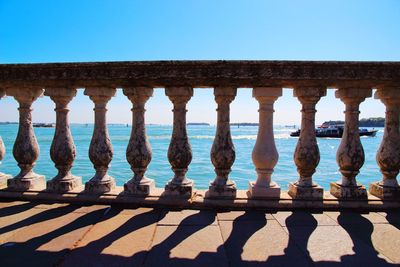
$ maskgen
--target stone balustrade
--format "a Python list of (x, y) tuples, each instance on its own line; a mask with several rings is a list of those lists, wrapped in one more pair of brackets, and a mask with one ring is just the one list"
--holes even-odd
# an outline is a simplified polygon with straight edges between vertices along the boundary
[[(15, 98), (19, 105), (19, 129), (14, 143), (13, 154), (21, 171), (14, 178), (0, 172), (0, 186), (6, 191), (44, 191), (55, 194), (73, 192), (91, 195), (111, 194), (116, 186), (114, 178), (107, 173), (113, 156), (113, 151), (107, 128), (106, 114), (108, 101), (115, 95), (117, 88), (122, 88), (124, 94), (132, 103), (132, 129), (126, 152), (126, 157), (134, 176), (124, 184), (123, 194), (133, 198), (151, 196), (162, 190), (162, 197), (190, 199), (195, 195), (195, 181), (186, 176), (193, 157), (189, 138), (186, 129), (186, 107), (193, 94), (194, 88), (213, 88), (217, 109), (217, 121), (216, 132), (209, 158), (215, 169), (215, 177), (204, 196), (209, 199), (238, 199), (238, 191), (235, 182), (229, 175), (235, 159), (235, 150), (230, 131), (230, 105), (236, 96), (237, 88), (250, 88), (259, 107), (259, 129), (252, 156), (257, 177), (249, 177), (248, 199), (281, 199), (283, 192), (273, 178), (274, 169), (280, 157), (275, 145), (273, 129), (274, 104), (282, 94), (282, 88), (293, 88), (293, 94), (301, 104), (301, 129), (294, 155), (294, 163), (299, 174), (298, 179), (289, 184), (288, 196), (296, 200), (321, 200), (328, 196), (341, 200), (354, 200), (367, 201), (368, 195), (366, 185), (359, 184), (356, 179), (365, 161), (365, 156), (359, 135), (359, 105), (367, 98), (372, 96), (372, 90), (376, 89), (375, 98), (380, 100), (386, 108), (386, 120), (383, 139), (375, 158), (382, 174), (382, 179), (369, 185), (369, 193), (383, 200), (400, 200), (400, 189), (396, 179), (400, 168), (400, 62), (330, 62), (264, 61), (167, 61), (163, 62), (124, 62), (37, 64), (0, 64), (0, 98), (6, 95)], [(343, 136), (336, 156), (340, 177), (325, 177), (331, 181), (330, 193), (325, 191), (311, 179), (321, 159), (315, 132), (316, 105), (328, 89), (336, 90), (335, 95), (345, 106), (345, 123)], [(164, 190), (155, 187), (157, 177), (146, 178), (145, 173), (152, 158), (152, 150), (145, 130), (145, 103), (152, 97), (154, 88), (165, 88), (165, 93), (173, 105), (173, 131), (166, 159), (170, 163), (172, 171), (170, 180), (165, 186)], [(94, 104), (94, 128), (88, 154), (95, 170), (94, 176), (83, 186), (81, 178), (73, 175), (71, 171), (76, 152), (68, 121), (68, 105), (81, 87)], [(55, 103), (56, 127), (50, 153), (58, 173), (46, 180), (44, 176), (35, 173), (33, 169), (40, 152), (32, 124), (32, 103), (39, 97), (48, 96)], [(0, 137), (0, 160), (4, 157), (5, 149)]]

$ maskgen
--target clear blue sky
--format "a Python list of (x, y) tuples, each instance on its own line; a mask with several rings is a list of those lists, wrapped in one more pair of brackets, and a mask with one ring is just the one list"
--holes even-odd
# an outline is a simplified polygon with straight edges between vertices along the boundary
[[(48, 0), (34, 1), (0, 0), (0, 63), (143, 60), (230, 59), (358, 60), (400, 61), (400, 0), (366, 1), (252, 1), (192, 0), (171, 1), (73, 0), (64, 1)], [(211, 89), (197, 89), (189, 105), (188, 121), (200, 121), (215, 122), (215, 107)], [(257, 103), (251, 96), (251, 89), (241, 89), (232, 105), (232, 121), (257, 121)], [(300, 119), (300, 106), (289, 89), (285, 89), (283, 97), (276, 104), (275, 122), (279, 124), (298, 124)], [(151, 123), (171, 123), (171, 106), (162, 89), (157, 89), (154, 96), (148, 103), (147, 121)], [(317, 122), (342, 118), (343, 104), (333, 96), (333, 89), (318, 105)], [(92, 122), (92, 104), (81, 91), (71, 104), (71, 122)], [(110, 122), (130, 122), (130, 102), (120, 93), (110, 102), (108, 118)], [(46, 96), (35, 103), (34, 121), (54, 121), (55, 116), (51, 102)], [(17, 121), (16, 101), (9, 97), (0, 101), (0, 121)], [(361, 117), (384, 116), (384, 106), (377, 100), (370, 99), (361, 105)]]

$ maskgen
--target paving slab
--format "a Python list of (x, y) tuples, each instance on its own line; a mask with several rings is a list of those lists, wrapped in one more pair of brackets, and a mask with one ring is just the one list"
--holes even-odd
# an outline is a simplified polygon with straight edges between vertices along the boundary
[(10, 215), (14, 215), (18, 213), (26, 211), (35, 207), (38, 204), (27, 202), (16, 201), (14, 202), (0, 202), (0, 218), (3, 217), (9, 216)]
[(353, 235), (362, 240), (367, 244), (372, 247), (381, 254), (386, 256), (394, 263), (400, 264), (400, 229), (390, 224), (385, 224), (361, 225), (360, 224), (354, 225), (348, 225), (346, 229), (347, 231), (352, 233)]
[(71, 205), (72, 204), (66, 203), (42, 203), (38, 202), (20, 201), (3, 201), (5, 202), (0, 202), (0, 208), (24, 205), (31, 206), (34, 208), (45, 209), (49, 209)]
[(232, 221), (236, 220), (247, 221), (252, 221), (263, 220), (267, 219), (268, 220), (274, 220), (275, 218), (270, 213), (266, 213), (261, 211), (247, 211), (249, 212), (243, 211), (229, 211), (225, 212), (219, 212), (217, 213), (217, 217), (219, 221)]
[[(380, 253), (367, 243), (357, 237), (355, 233), (347, 228), (346, 229), (339, 226), (318, 226), (313, 227), (307, 226), (292, 226), (285, 228), (290, 237), (304, 253), (309, 255), (316, 266), (331, 266), (340, 264), (342, 266), (390, 266), (391, 260)], [(359, 225), (349, 225), (349, 227), (359, 227)]]
[(162, 210), (162, 218), (157, 225), (217, 225), (216, 215), (216, 211), (202, 210), (186, 210), (174, 211)]
[(219, 221), (224, 242), (224, 246), (228, 256), (231, 266), (312, 266), (311, 262), (303, 252), (292, 242), (290, 242), (288, 235), (276, 220), (265, 220), (263, 221)]
[(156, 232), (153, 240), (153, 244), (147, 257), (146, 256), (145, 266), (202, 266), (216, 266), (220, 267), (229, 266), (227, 257), (224, 249), (219, 227), (216, 225), (181, 225), (177, 226), (157, 226)]
[(396, 227), (400, 228), (400, 210), (390, 210), (392, 211), (384, 212), (378, 212), (378, 214), (382, 216), (391, 224), (395, 225)]
[(374, 224), (374, 230), (372, 236), (372, 242), (375, 248), (390, 259), (397, 264), (400, 264), (400, 228), (389, 224)]
[(329, 212), (324, 212), (324, 213), (335, 221), (341, 224), (361, 224), (366, 220), (374, 224), (387, 223), (388, 223), (387, 219), (383, 216), (375, 212), (363, 213), (348, 211), (336, 212), (338, 211), (327, 211)]
[(339, 225), (335, 221), (325, 214), (323, 213), (312, 213), (305, 211), (293, 211), (295, 212), (287, 211), (281, 211), (271, 215), (279, 222), (281, 226), (288, 226), (286, 225), (295, 226), (312, 226), (316, 225), (320, 226), (325, 225)]
[(18, 201), (0, 202), (0, 266), (97, 266), (245, 266), (400, 266), (400, 211), (360, 213), (350, 211), (315, 213), (303, 211), (268, 213), (258, 210), (217, 212), (210, 210), (155, 210), (151, 208), (126, 209), (104, 205), (96, 205), (82, 206), (73, 204), (57, 203), (52, 204)]
[(13, 206), (24, 204), (28, 204), (33, 205), (35, 204), (30, 202), (24, 201), (1, 201), (0, 204), (0, 208), (3, 208)]
[[(140, 214), (147, 213), (156, 214), (156, 216), (159, 216), (160, 212), (159, 210), (151, 208), (126, 208), (114, 207), (110, 207), (110, 211), (108, 212), (114, 213), (118, 213), (118, 215), (120, 215), (135, 216)], [(155, 217), (150, 217), (153, 218)]]
[(143, 264), (146, 255), (151, 243), (159, 216), (159, 212), (152, 209), (144, 209), (126, 210), (120, 211), (116, 209), (110, 211), (102, 221), (93, 226), (72, 250), (70, 254), (66, 256), (61, 266), (138, 266)]
[[(94, 223), (96, 223), (104, 214), (100, 211), (94, 212), (86, 214), (70, 212), (74, 209), (67, 209), (67, 207), (60, 207), (52, 209), (31, 209), (40, 212), (15, 224), (21, 228), (13, 235), (7, 239), (7, 242), (2, 245), (0, 252), (0, 266), (22, 266), (28, 264), (31, 266), (51, 266), (58, 263), (57, 262), (63, 257)], [(9, 228), (15, 228), (11, 224)], [(26, 227), (21, 226), (26, 225)]]
[[(31, 208), (21, 210), (14, 206), (7, 207), (7, 212), (4, 207), (0, 211), (0, 245), (6, 243), (16, 232), (20, 231), (25, 228), (30, 227), (31, 224), (27, 223), (20, 223), (26, 221), (27, 221), (31, 218), (42, 212), (42, 210)], [(8, 216), (1, 216), (6, 215)]]
[(72, 212), (77, 213), (89, 213), (97, 211), (102, 210), (105, 212), (108, 212), (112, 209), (110, 205), (90, 205), (88, 206), (79, 206)]
[(36, 204), (34, 208), (45, 209), (52, 209), (60, 207), (63, 207), (71, 205), (72, 204), (66, 203), (53, 203), (49, 204), (47, 203), (43, 203), (39, 204), (40, 203)]

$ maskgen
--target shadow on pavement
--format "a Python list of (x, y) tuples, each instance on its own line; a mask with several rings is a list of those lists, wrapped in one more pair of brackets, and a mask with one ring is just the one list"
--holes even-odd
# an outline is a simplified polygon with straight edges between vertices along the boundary
[[(5, 243), (0, 246), (0, 266), (98, 266), (216, 266), (220, 267), (227, 266), (362, 266), (395, 266), (378, 257), (378, 253), (374, 248), (371, 237), (374, 225), (366, 218), (357, 213), (341, 212), (337, 220), (339, 224), (348, 234), (352, 240), (354, 254), (341, 256), (341, 262), (327, 261), (313, 261), (308, 250), (309, 239), (318, 226), (317, 221), (310, 212), (296, 211), (286, 218), (285, 225), (287, 243), (282, 255), (271, 255), (261, 261), (250, 261), (241, 259), (245, 245), (258, 231), (264, 231), (269, 225), (278, 222), (266, 220), (264, 213), (256, 213), (252, 211), (247, 211), (232, 221), (232, 230), (220, 246), (214, 252), (208, 251), (201, 251), (193, 258), (179, 258), (171, 256), (171, 251), (176, 248), (184, 241), (198, 232), (208, 227), (216, 227), (221, 235), (219, 226), (214, 224), (216, 213), (202, 210), (185, 218), (177, 226), (167, 225), (172, 232), (158, 243), (127, 257), (104, 253), (105, 249), (126, 235), (157, 223), (166, 215), (163, 211), (151, 209), (146, 212), (133, 215), (123, 224), (84, 246), (76, 246), (76, 242), (84, 237), (84, 231), (81, 237), (72, 244), (61, 250), (45, 250), (41, 247), (56, 238), (65, 236), (65, 243), (68, 239), (68, 235), (75, 231), (109, 219), (120, 214), (121, 210), (116, 208), (104, 208), (85, 213), (70, 222), (44, 234), (19, 243)], [(75, 211), (79, 206), (70, 205), (56, 208), (48, 209), (0, 229), (2, 234), (41, 222), (61, 217)], [(33, 208), (27, 204), (20, 204), (13, 208), (9, 207), (0, 210), (0, 215), (7, 216)], [(271, 235), (261, 239), (252, 239), (252, 242), (265, 242), (265, 246), (274, 244), (274, 231)], [(398, 214), (388, 212), (387, 220), (399, 229)], [(132, 242), (144, 242), (141, 240), (132, 240)], [(190, 244), (184, 247), (190, 250)], [(223, 237), (217, 236), (219, 240)]]

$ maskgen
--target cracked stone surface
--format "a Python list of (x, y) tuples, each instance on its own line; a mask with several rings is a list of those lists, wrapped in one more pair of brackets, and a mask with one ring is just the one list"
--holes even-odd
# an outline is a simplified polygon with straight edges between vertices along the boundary
[(165, 196), (176, 197), (191, 198), (194, 184), (192, 180), (187, 178), (186, 174), (189, 166), (192, 160), (192, 150), (187, 133), (186, 124), (186, 105), (193, 95), (193, 88), (189, 87), (167, 87), (165, 93), (173, 104), (173, 130), (170, 143), (168, 150), (168, 159), (171, 165), (171, 169), (173, 170), (174, 174), (173, 178), (165, 185)]
[(375, 98), (379, 98), (386, 107), (386, 112), (384, 133), (381, 144), (377, 152), (376, 159), (382, 175), (382, 179), (381, 181), (369, 184), (370, 193), (382, 199), (400, 199), (400, 188), (396, 178), (400, 169), (400, 99), (396, 88), (390, 88), (379, 89), (375, 94)]
[(129, 194), (141, 196), (148, 196), (155, 188), (155, 183), (153, 179), (150, 179), (144, 175), (152, 158), (152, 150), (146, 133), (145, 122), (145, 104), (152, 95), (153, 93), (153, 88), (141, 87), (136, 88), (125, 88), (122, 90), (132, 103), (132, 126), (130, 138), (126, 153), (127, 160), (130, 165), (134, 175), (131, 180), (124, 184), (124, 191)]
[(116, 93), (116, 88), (107, 88), (101, 87), (99, 88), (85, 88), (84, 94), (89, 96), (95, 105), (94, 110), (95, 115), (94, 122), (94, 128), (89, 150), (89, 157), (94, 166), (96, 173), (85, 185), (85, 192), (97, 194), (108, 192), (115, 188), (115, 182), (114, 178), (108, 175), (108, 168), (113, 156), (113, 150), (107, 127), (106, 116), (107, 109), (106, 108), (107, 103)]
[(19, 167), (21, 170), (19, 174), (13, 178), (8, 180), (8, 187), (12, 190), (18, 191), (35, 190), (40, 190), (45, 188), (46, 184), (44, 176), (35, 173), (33, 170), (35, 163), (39, 156), (40, 152), (39, 146), (34, 131), (32, 121), (32, 105), (35, 100), (43, 95), (44, 90), (40, 87), (11, 87), (6, 90), (7, 95), (13, 96), (19, 104), (19, 126), (17, 136), (13, 148), (13, 155), (17, 162)]
[(216, 133), (210, 153), (211, 161), (215, 169), (216, 177), (214, 181), (210, 184), (207, 196), (211, 198), (234, 198), (236, 195), (236, 186), (235, 182), (229, 179), (229, 174), (231, 171), (231, 167), (234, 163), (236, 154), (234, 145), (232, 141), (230, 129), (230, 104), (234, 99), (238, 90), (233, 87), (215, 87), (214, 92), (215, 100), (218, 106), (217, 109), (217, 124)]
[(50, 152), (51, 158), (55, 164), (55, 166), (58, 170), (58, 174), (47, 183), (47, 190), (57, 192), (68, 192), (82, 185), (82, 178), (72, 175), (71, 170), (76, 154), (76, 149), (70, 129), (68, 115), (69, 112), (68, 105), (76, 94), (77, 90), (74, 88), (46, 88), (45, 95), (50, 97), (54, 101), (56, 105), (55, 109), (56, 113), (56, 127), (54, 137), (51, 145)]
[(19, 86), (23, 84), (31, 84), (45, 86), (65, 84), (65, 80), (71, 85), (79, 87), (90, 87), (102, 85), (112, 86), (116, 88), (123, 88), (127, 86), (141, 86), (145, 85), (153, 87), (185, 86), (189, 84), (193, 87), (210, 87), (210, 85), (231, 86), (238, 88), (246, 87), (250, 88), (261, 86), (291, 87), (295, 85), (302, 85), (307, 86), (311, 83), (325, 84), (337, 88), (344, 86), (365, 87), (374, 88), (379, 80), (379, 85), (391, 85), (398, 86), (400, 79), (399, 68), (400, 62), (374, 62), (302, 61), (232, 60), (224, 60), (208, 61), (201, 60), (199, 61), (150, 61), (65, 63), (27, 64), (0, 64), (0, 84), (4, 86)]
[(302, 117), (300, 135), (294, 153), (294, 159), (299, 175), (298, 182), (290, 183), (288, 192), (291, 197), (298, 199), (323, 199), (323, 188), (312, 182), (312, 176), (315, 172), (320, 160), (320, 155), (315, 132), (315, 115), (316, 111), (315, 106), (322, 96), (326, 96), (326, 88), (320, 87), (298, 87), (294, 89), (293, 94), (298, 98), (302, 105), (301, 115)]
[(357, 184), (356, 177), (364, 163), (365, 157), (363, 147), (360, 140), (359, 131), (359, 104), (372, 95), (372, 90), (367, 88), (363, 89), (357, 88), (340, 88), (335, 92), (335, 96), (345, 103), (345, 122), (343, 135), (337, 151), (336, 158), (342, 177), (337, 183), (331, 183), (331, 194), (338, 198), (366, 198), (367, 195), (365, 187)]

